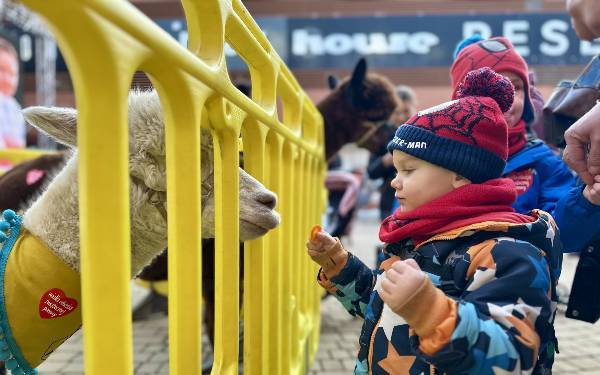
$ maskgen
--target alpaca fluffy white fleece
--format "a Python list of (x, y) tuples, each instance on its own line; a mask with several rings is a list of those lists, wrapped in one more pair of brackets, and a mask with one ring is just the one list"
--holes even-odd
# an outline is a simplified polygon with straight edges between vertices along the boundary
[[(166, 172), (163, 119), (158, 96), (153, 92), (132, 92), (129, 97), (129, 161), (130, 175), (136, 178), (130, 181), (131, 217), (132, 277), (167, 247), (167, 224), (151, 199), (157, 192), (166, 192)], [(25, 211), (23, 225), (41, 240), (60, 258), (78, 272), (80, 259), (77, 167), (78, 155), (75, 151), (72, 157), (49, 185), (44, 193)], [(260, 183), (240, 169), (240, 239), (245, 240), (258, 237), (279, 224), (279, 216), (274, 209), (276, 197)], [(31, 107), (23, 112), (29, 122), (59, 141), (72, 147), (76, 147), (76, 110), (60, 108)], [(212, 141), (207, 131), (202, 133), (202, 176), (204, 182), (212, 173)], [(214, 236), (214, 204), (212, 189), (203, 207), (203, 237)]]

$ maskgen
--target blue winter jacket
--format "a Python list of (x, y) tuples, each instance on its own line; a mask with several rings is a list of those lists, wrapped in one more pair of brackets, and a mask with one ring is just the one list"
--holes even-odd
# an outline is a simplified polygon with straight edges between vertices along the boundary
[[(530, 214), (537, 219), (533, 223), (513, 224), (498, 222), (476, 223), (438, 234), (416, 247), (409, 239), (386, 247), (385, 258), (378, 270), (372, 270), (351, 253), (335, 259), (335, 268), (319, 271), (318, 282), (338, 299), (349, 313), (364, 318), (354, 375), (456, 374), (469, 375), (517, 374), (547, 374), (553, 357), (554, 349), (553, 323), (557, 304), (555, 285), (560, 273), (562, 254), (560, 238), (552, 218), (545, 212), (535, 211)], [(394, 312), (384, 303), (379, 294), (384, 274), (395, 261), (414, 258), (428, 276), (424, 286), (398, 311)]]
[(563, 247), (565, 252), (578, 252), (591, 242), (594, 237), (600, 233), (600, 206), (591, 204), (582, 194), (583, 186), (578, 184), (574, 176), (563, 161), (544, 143), (538, 139), (527, 143), (524, 149), (510, 157), (504, 171), (504, 176), (514, 180), (519, 194), (517, 200), (513, 206), (518, 213), (525, 213), (535, 209), (540, 209), (550, 213), (554, 218), (560, 230)]

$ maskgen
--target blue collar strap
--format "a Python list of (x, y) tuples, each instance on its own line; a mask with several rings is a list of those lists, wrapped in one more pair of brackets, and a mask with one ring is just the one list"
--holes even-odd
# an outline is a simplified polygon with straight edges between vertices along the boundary
[(5, 270), (8, 258), (20, 233), (22, 218), (11, 210), (5, 210), (0, 219), (0, 243), (2, 247), (0, 254), (0, 353), (0, 360), (5, 361), (6, 368), (10, 370), (13, 375), (33, 375), (38, 373), (36, 369), (31, 368), (22, 354), (12, 334), (9, 323), (6, 311), (4, 291)]

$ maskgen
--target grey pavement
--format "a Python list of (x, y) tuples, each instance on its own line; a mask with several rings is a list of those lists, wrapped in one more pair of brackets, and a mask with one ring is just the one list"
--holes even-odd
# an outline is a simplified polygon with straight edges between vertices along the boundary
[[(354, 357), (358, 348), (357, 343), (362, 321), (349, 315), (334, 298), (329, 297), (325, 299), (322, 305), (322, 322), (319, 348), (310, 375), (319, 374), (332, 375), (351, 374), (354, 366)], [(559, 307), (556, 326), (560, 352), (557, 356), (554, 373), (560, 375), (580, 374), (585, 375), (600, 374), (600, 324), (593, 325), (564, 318), (564, 307)], [(134, 366), (136, 374), (168, 374), (168, 328), (167, 317), (158, 316), (142, 322), (135, 322), (133, 326), (134, 334)], [(351, 237), (343, 239), (344, 244), (368, 265), (373, 265), (375, 260), (375, 246), (377, 242), (378, 220), (375, 211), (361, 211), (355, 222)], [(83, 374), (82, 336), (79, 332), (61, 346), (39, 369), (42, 375), (50, 374), (67, 375)], [(567, 256), (564, 263), (561, 284), (570, 285), (576, 263), (576, 257)], [(142, 293), (138, 289), (134, 294), (136, 301), (140, 299)]]

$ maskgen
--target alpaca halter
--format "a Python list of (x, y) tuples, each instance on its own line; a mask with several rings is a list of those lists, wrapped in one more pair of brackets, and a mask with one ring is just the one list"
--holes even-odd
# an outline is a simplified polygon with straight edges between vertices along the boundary
[(14, 374), (25, 375), (37, 374), (36, 368), (59, 346), (81, 327), (80, 287), (80, 276), (59, 258), (42, 242), (21, 226), (22, 219), (11, 210), (7, 210), (2, 214), (4, 221), (0, 221), (0, 242), (2, 246), (0, 254), (0, 327), (0, 360), (4, 360), (8, 369)]
[(365, 122), (365, 123), (369, 125), (370, 129), (362, 136), (356, 141), (353, 143), (355, 143), (357, 147), (362, 147), (364, 143), (374, 135), (387, 121), (388, 120), (380, 120), (382, 121), (374, 122), (369, 121)]
[(167, 212), (165, 207), (166, 201), (166, 193), (164, 192), (158, 191), (151, 189), (140, 179), (131, 175), (131, 181), (139, 187), (144, 189), (149, 196), (149, 200), (150, 204), (154, 206), (159, 212), (161, 216), (167, 222)]

